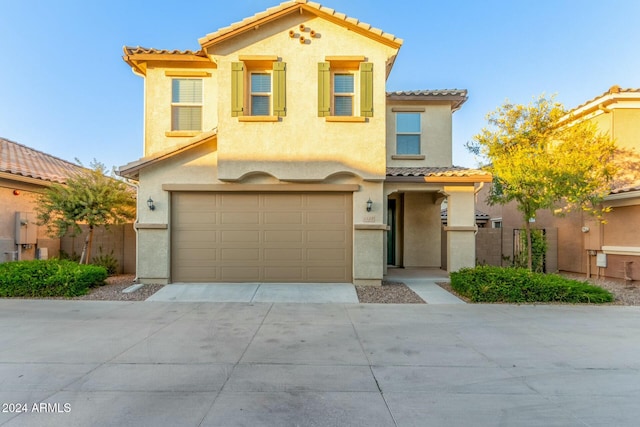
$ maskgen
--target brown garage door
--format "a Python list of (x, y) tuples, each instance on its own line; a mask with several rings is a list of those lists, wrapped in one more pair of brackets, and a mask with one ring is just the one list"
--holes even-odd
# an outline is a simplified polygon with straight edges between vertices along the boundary
[(351, 282), (352, 260), (352, 193), (219, 193), (176, 192), (172, 194), (172, 281), (177, 282)]

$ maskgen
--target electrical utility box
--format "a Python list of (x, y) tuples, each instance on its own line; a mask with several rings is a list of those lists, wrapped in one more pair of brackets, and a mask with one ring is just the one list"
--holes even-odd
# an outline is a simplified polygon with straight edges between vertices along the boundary
[(31, 212), (16, 212), (15, 217), (15, 243), (18, 245), (33, 245), (37, 243), (38, 227), (36, 223), (36, 215)]
[(598, 253), (596, 256), (596, 266), (599, 267), (606, 268), (607, 266), (607, 254), (603, 253)]

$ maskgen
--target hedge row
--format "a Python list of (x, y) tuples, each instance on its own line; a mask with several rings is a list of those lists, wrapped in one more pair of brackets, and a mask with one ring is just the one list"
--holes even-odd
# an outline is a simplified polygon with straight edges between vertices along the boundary
[(108, 274), (104, 267), (89, 265), (80, 265), (71, 261), (51, 259), (52, 260), (41, 260), (10, 262), (0, 264), (0, 297), (72, 297), (86, 294), (89, 288), (103, 284)]
[(518, 268), (506, 268), (491, 266), (481, 266), (474, 268), (467, 268), (451, 273), (451, 285), (454, 290), (474, 302), (528, 303), (537, 302), (592, 303), (604, 303), (613, 301), (613, 295), (605, 289), (583, 282), (564, 278), (558, 275), (550, 274), (534, 273), (526, 269)]

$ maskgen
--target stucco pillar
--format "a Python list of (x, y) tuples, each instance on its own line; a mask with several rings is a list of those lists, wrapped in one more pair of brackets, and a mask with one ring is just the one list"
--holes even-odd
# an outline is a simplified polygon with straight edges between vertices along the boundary
[[(387, 227), (384, 221), (386, 213), (386, 197), (383, 193), (383, 185), (379, 182), (368, 182), (364, 181), (361, 191), (354, 193), (353, 217), (354, 221), (353, 256), (353, 283), (357, 285), (367, 285), (380, 286), (382, 279), (386, 262), (384, 246)], [(372, 200), (371, 211), (367, 210), (367, 200)]]
[(453, 272), (462, 268), (475, 266), (475, 234), (476, 230), (475, 219), (475, 188), (472, 186), (445, 186), (444, 191), (447, 195), (447, 225), (445, 229), (447, 236), (447, 272)]

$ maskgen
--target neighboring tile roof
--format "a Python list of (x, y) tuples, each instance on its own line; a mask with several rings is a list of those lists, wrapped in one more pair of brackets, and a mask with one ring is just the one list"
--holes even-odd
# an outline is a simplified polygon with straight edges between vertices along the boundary
[(450, 167), (386, 167), (386, 176), (393, 177), (471, 177), (478, 176), (489, 177), (492, 175), (485, 171), (454, 166)]
[[(475, 220), (478, 221), (486, 221), (490, 219), (490, 215), (476, 209), (475, 212)], [(448, 216), (448, 212), (447, 208), (443, 208), (445, 209), (441, 209), (441, 219), (442, 219), (446, 220)]]
[(615, 85), (603, 93), (583, 103), (569, 111), (567, 114), (571, 114), (573, 112), (582, 108), (595, 101), (608, 95), (614, 95), (620, 93), (636, 93), (640, 94), (640, 89), (629, 88), (623, 89), (616, 85)]
[(640, 184), (636, 185), (627, 187), (619, 188), (612, 190), (610, 194), (617, 194), (628, 193), (638, 191), (640, 191)]
[(123, 49), (125, 55), (153, 54), (160, 55), (178, 55), (199, 56), (206, 57), (206, 54), (201, 50), (197, 51), (185, 50), (171, 50), (150, 48), (146, 48), (138, 46), (136, 47), (132, 47), (124, 46)]
[(398, 96), (457, 96), (467, 96), (467, 90), (463, 89), (440, 89), (438, 90), (424, 90), (402, 91), (394, 91), (386, 93), (387, 97)]
[(204, 47), (214, 43), (218, 39), (224, 38), (227, 34), (252, 28), (257, 24), (267, 21), (284, 13), (302, 8), (312, 13), (329, 17), (337, 22), (369, 34), (374, 37), (383, 39), (399, 47), (403, 42), (403, 40), (370, 25), (353, 18), (317, 3), (306, 0), (292, 0), (284, 2), (277, 6), (271, 8), (211, 33), (199, 39), (200, 44)]
[(457, 111), (468, 99), (467, 90), (463, 89), (441, 89), (437, 90), (425, 90), (403, 91), (386, 92), (387, 101), (430, 101), (434, 100), (439, 101), (448, 101), (452, 102), (451, 106), (453, 111)]
[(83, 168), (78, 165), (58, 158), (7, 139), (0, 138), (0, 172), (32, 178), (50, 182), (65, 183), (67, 178), (81, 171)]

